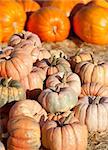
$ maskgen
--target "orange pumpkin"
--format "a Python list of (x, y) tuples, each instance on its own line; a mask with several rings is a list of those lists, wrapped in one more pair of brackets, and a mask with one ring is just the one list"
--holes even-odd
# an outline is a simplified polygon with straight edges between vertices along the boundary
[(3, 35), (3, 31), (1, 23), (0, 25), (0, 42), (2, 42)]
[(51, 6), (56, 7), (63, 11), (66, 16), (69, 17), (70, 13), (75, 6), (80, 3), (84, 3), (85, 4), (89, 2), (91, 0), (60, 0), (58, 3), (58, 0), (46, 0), (48, 1), (44, 1), (42, 6), (45, 7)]
[(75, 15), (72, 22), (73, 23), (73, 27), (74, 31), (79, 38), (86, 42), (87, 42), (95, 44), (99, 44), (101, 45), (108, 44), (108, 11), (105, 9), (99, 6), (92, 3), (88, 3), (90, 4), (86, 5), (79, 10)]
[(92, 2), (97, 5), (108, 9), (108, 0), (93, 0)]
[(16, 0), (23, 8), (25, 12), (33, 12), (39, 9), (40, 9), (40, 5), (36, 2), (33, 0)]
[(22, 7), (17, 2), (13, 2), (9, 1), (8, 2), (4, 1), (5, 2), (1, 1), (0, 2), (0, 20), (3, 30), (2, 29), (3, 33), (3, 37), (2, 40), (3, 42), (7, 42), (11, 35), (15, 33), (21, 32), (23, 30), (25, 23), (26, 19), (26, 15)]
[(51, 41), (53, 42), (57, 41), (61, 41), (67, 38), (69, 34), (70, 28), (70, 22), (68, 18), (57, 8), (51, 7), (45, 7), (47, 8), (42, 8), (39, 10), (33, 13), (30, 17), (27, 24), (27, 29), (32, 32), (37, 34), (41, 39), (43, 41)]

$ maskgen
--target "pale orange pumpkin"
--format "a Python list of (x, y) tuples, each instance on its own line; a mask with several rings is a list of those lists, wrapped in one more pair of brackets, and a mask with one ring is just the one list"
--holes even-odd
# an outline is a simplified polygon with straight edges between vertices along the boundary
[(32, 32), (38, 35), (42, 41), (52, 42), (61, 41), (62, 41), (68, 37), (70, 29), (70, 22), (68, 18), (64, 15), (64, 13), (57, 8), (53, 7), (44, 7), (46, 8), (41, 8), (41, 9), (33, 13), (30, 17), (27, 24), (27, 30)]
[(22, 31), (24, 27), (26, 19), (26, 15), (22, 7), (18, 3), (13, 1), (14, 2), (8, 1), (9, 2), (4, 1), (0, 1), (0, 21), (2, 26), (3, 36), (2, 40), (3, 42), (7, 42), (12, 34), (17, 33)]
[(74, 16), (72, 23), (73, 25), (73, 29), (77, 36), (84, 41), (90, 43), (97, 44), (101, 45), (108, 44), (108, 10), (106, 10), (106, 9), (99, 6), (91, 2), (92, 3), (88, 3), (90, 4), (84, 6), (80, 9), (77, 12)]

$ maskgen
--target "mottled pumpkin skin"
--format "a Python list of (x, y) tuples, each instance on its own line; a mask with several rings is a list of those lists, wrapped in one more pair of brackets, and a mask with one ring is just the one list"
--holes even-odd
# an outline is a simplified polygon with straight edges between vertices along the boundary
[(46, 81), (46, 87), (48, 88), (53, 87), (57, 87), (57, 86), (61, 88), (66, 87), (68, 87), (75, 91), (78, 96), (80, 95), (81, 91), (81, 83), (80, 79), (78, 75), (72, 72), (66, 72), (68, 73), (60, 72), (59, 73), (49, 76)]
[(4, 106), (6, 103), (9, 103), (13, 101), (18, 101), (25, 98), (25, 92), (22, 86), (19, 82), (15, 80), (11, 80), (8, 82), (9, 79), (1, 79), (0, 84), (0, 96), (1, 94), (0, 99), (0, 107)]
[[(50, 122), (49, 120), (43, 125), (42, 130), (42, 143), (45, 148), (52, 150), (81, 150), (85, 150), (87, 147), (87, 139), (88, 135), (87, 128), (85, 125), (81, 125), (81, 124), (74, 116), (70, 121), (69, 123), (68, 121), (65, 123), (66, 122), (62, 123), (59, 119), (59, 122), (51, 120)], [(66, 119), (65, 117), (64, 120)]]
[(8, 131), (10, 136), (9, 137), (7, 143), (7, 150), (11, 150), (13, 149), (17, 150), (21, 149), (28, 150), (34, 150), (39, 149), (39, 148), (41, 144), (40, 139), (40, 128), (39, 123), (36, 122), (33, 118), (26, 116), (18, 116), (18, 117), (10, 119), (8, 122)]
[(8, 2), (4, 1), (0, 1), (0, 20), (3, 30), (2, 29), (3, 33), (3, 36), (2, 40), (3, 42), (7, 42), (8, 41), (12, 34), (17, 33), (22, 31), (24, 27), (26, 19), (26, 15), (22, 7), (17, 2), (13, 2), (9, 1)]
[(99, 6), (92, 3), (89, 3), (89, 4), (81, 8), (75, 15), (73, 19), (73, 24), (74, 32), (84, 41), (90, 43), (104, 45), (104, 44), (108, 44), (108, 11), (105, 9)]
[(41, 9), (33, 13), (30, 17), (27, 24), (27, 30), (32, 32), (38, 35), (42, 41), (52, 42), (61, 41), (67, 38), (69, 34), (70, 28), (70, 22), (68, 18), (64, 15), (64, 13), (57, 8), (53, 7), (44, 7), (46, 8), (41, 8)]
[(48, 88), (42, 91), (38, 98), (39, 103), (40, 103), (47, 112), (54, 113), (61, 112), (65, 112), (73, 108), (76, 104), (78, 100), (78, 95), (73, 91), (75, 90), (73, 90), (68, 87), (61, 88), (57, 87), (50, 87), (52, 88)]
[(92, 83), (89, 83), (83, 84), (81, 88), (81, 92), (80, 97), (89, 96), (104, 96), (108, 97), (108, 87), (106, 87), (98, 83), (94, 83), (96, 82)]
[(76, 65), (75, 69), (75, 73), (77, 73), (80, 77), (82, 84), (84, 83), (88, 83), (95, 82), (99, 83), (105, 86), (108, 86), (108, 79), (107, 81), (108, 77), (108, 63), (106, 62), (101, 62), (99, 63), (86, 61), (85, 62), (81, 62)]
[(79, 119), (82, 124), (86, 124), (89, 132), (102, 132), (108, 130), (108, 118), (107, 120), (108, 112), (108, 97), (94, 96), (86, 96), (82, 98), (81, 98), (78, 103), (78, 105), (74, 108), (75, 114), (75, 116)]

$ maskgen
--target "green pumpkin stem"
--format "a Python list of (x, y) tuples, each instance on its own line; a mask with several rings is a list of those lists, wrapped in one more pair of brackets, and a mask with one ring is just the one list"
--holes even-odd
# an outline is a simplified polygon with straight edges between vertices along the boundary
[(95, 58), (91, 52), (90, 54), (92, 59), (92, 63), (95, 65), (97, 65), (98, 62)]
[(97, 104), (97, 106), (100, 102), (100, 96), (96, 97), (88, 97), (90, 105), (91, 104)]
[(51, 66), (56, 66), (56, 56), (52, 56), (50, 59)]
[(63, 122), (63, 124), (68, 124), (72, 118), (73, 117), (73, 113), (70, 113), (65, 119)]
[(11, 77), (7, 79), (4, 79), (2, 82), (2, 84), (3, 86), (8, 87), (10, 82), (12, 79), (12, 77)]
[(66, 83), (67, 75), (65, 72), (62, 79), (62, 83)]

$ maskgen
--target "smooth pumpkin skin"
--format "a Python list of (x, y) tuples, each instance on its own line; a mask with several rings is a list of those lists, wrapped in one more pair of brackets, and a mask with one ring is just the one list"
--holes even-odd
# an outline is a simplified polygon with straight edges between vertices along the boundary
[(40, 5), (36, 2), (33, 0), (16, 0), (16, 2), (18, 2), (23, 8), (25, 12), (33, 12), (39, 9), (40, 9)]
[(51, 42), (61, 41), (67, 38), (69, 34), (70, 28), (70, 22), (68, 18), (64, 15), (64, 13), (57, 8), (51, 7), (44, 7), (46, 8), (41, 8), (41, 9), (33, 13), (30, 17), (28, 21), (27, 26), (28, 31), (30, 31), (38, 35), (42, 41)]
[(101, 45), (108, 44), (108, 11), (105, 9), (92, 3), (88, 3), (90, 4), (86, 5), (79, 10), (75, 15), (73, 19), (73, 27), (74, 31), (78, 37), (84, 41), (90, 43), (97, 44)]
[(4, 144), (0, 141), (0, 150), (5, 150), (5, 148)]
[[(51, 121), (47, 120), (43, 126), (42, 129), (42, 143), (45, 148), (52, 150), (81, 150), (85, 150), (87, 147), (87, 139), (88, 135), (87, 128), (85, 125), (81, 125), (77, 118), (73, 117), (70, 121), (71, 122), (63, 123), (60, 125), (58, 124), (61, 122), (59, 119), (59, 123), (56, 121), (52, 120)], [(64, 119), (66, 119), (65, 117)]]
[(0, 42), (2, 42), (3, 34), (2, 25), (0, 23)]
[(108, 114), (108, 97), (95, 96), (91, 96), (91, 99), (90, 96), (86, 96), (80, 99), (79, 100), (77, 105), (74, 109), (75, 114), (76, 118), (80, 119), (79, 120), (82, 124), (86, 124), (89, 132), (102, 132), (108, 130), (108, 116), (107, 118)]
[(18, 150), (22, 149), (23, 150), (35, 150), (39, 148), (41, 144), (40, 139), (40, 127), (38, 122), (32, 118), (27, 116), (18, 116), (15, 118), (9, 119), (7, 128), (8, 128), (9, 135), (10, 135), (7, 142), (7, 150), (11, 150), (13, 149)]
[(97, 5), (108, 9), (108, 0), (93, 0), (93, 3)]
[(94, 82), (95, 83), (89, 83), (83, 84), (81, 88), (81, 92), (80, 97), (89, 96), (104, 96), (108, 97), (108, 87), (106, 87), (98, 83)]
[(17, 33), (22, 31), (24, 27), (26, 19), (26, 15), (22, 7), (17, 2), (13, 2), (7, 1), (9, 2), (4, 1), (0, 1), (0, 20), (3, 30), (3, 36), (2, 40), (3, 42), (7, 42), (12, 34)]

